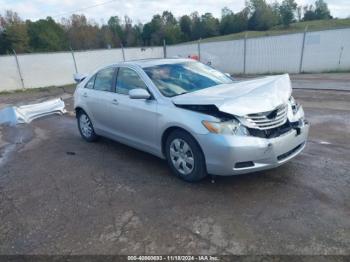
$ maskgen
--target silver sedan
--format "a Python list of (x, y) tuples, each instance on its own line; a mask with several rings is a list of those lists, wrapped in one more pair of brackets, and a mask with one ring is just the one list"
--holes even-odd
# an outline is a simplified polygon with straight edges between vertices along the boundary
[(190, 59), (149, 59), (114, 64), (100, 69), (89, 76), (76, 75), (77, 87), (74, 95), (76, 116), (80, 133), (85, 140), (91, 142), (102, 136), (107, 137), (136, 148), (150, 153), (167, 160), (170, 168), (175, 175), (187, 181), (197, 181), (203, 179), (207, 174), (218, 175), (234, 175), (274, 168), (288, 161), (300, 153), (305, 146), (308, 134), (309, 126), (304, 117), (303, 108), (291, 97), (292, 88), (288, 74), (260, 78), (246, 81), (236, 81), (229, 76), (203, 64)]

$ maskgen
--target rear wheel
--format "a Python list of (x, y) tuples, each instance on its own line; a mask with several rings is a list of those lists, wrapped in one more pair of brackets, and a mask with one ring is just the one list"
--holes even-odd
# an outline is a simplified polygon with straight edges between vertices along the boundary
[(176, 130), (171, 133), (168, 137), (166, 141), (166, 154), (168, 163), (173, 173), (182, 179), (189, 182), (195, 182), (200, 180), (207, 176), (204, 156), (201, 149), (196, 141), (191, 135), (184, 131), (180, 130)]
[(86, 141), (91, 142), (96, 141), (97, 137), (98, 138), (95, 132), (91, 121), (89, 117), (84, 111), (80, 111), (78, 114), (77, 120), (78, 122), (78, 127), (81, 135)]

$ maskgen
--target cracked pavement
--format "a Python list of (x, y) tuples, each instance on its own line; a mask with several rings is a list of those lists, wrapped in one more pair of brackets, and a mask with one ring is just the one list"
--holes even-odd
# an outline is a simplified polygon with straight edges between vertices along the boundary
[[(190, 184), (173, 177), (164, 161), (150, 155), (107, 139), (101, 139), (96, 143), (86, 143), (80, 138), (73, 115), (51, 116), (35, 120), (31, 124), (14, 127), (0, 126), (0, 254), (315, 254), (350, 254), (350, 111), (350, 92), (334, 91), (295, 90), (294, 95), (303, 105), (308, 119), (311, 123), (309, 142), (302, 154), (283, 166), (269, 171), (232, 177), (218, 177), (213, 185), (209, 178), (198, 184)], [(0, 105), (25, 102), (64, 95), (68, 111), (72, 111), (71, 87), (66, 90), (55, 88), (48, 91), (0, 95)]]

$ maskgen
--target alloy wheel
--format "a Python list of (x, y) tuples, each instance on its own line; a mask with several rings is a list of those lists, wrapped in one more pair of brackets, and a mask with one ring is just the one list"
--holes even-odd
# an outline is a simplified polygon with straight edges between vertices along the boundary
[(170, 157), (172, 162), (174, 166), (178, 172), (184, 175), (188, 175), (189, 174), (193, 171), (194, 167), (194, 156), (192, 150), (188, 144), (183, 139), (177, 138), (171, 142), (170, 147)]

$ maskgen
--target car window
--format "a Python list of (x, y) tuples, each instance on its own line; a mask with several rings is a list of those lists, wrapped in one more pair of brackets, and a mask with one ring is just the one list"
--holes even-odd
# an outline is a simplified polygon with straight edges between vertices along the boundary
[(210, 67), (198, 62), (192, 61), (190, 62), (186, 62), (170, 64), (164, 64), (143, 68), (146, 73), (153, 82), (156, 85), (163, 95), (170, 97), (196, 91), (217, 85), (224, 84), (229, 84), (233, 82), (233, 80), (224, 74)]
[(86, 83), (85, 88), (92, 89), (94, 87), (94, 83), (96, 75), (92, 76), (94, 77), (90, 77), (92, 78)]
[(108, 69), (103, 69), (101, 70), (97, 73), (95, 78), (94, 89), (102, 91), (113, 91), (113, 87), (112, 89), (113, 84), (115, 68), (106, 68)]
[(128, 94), (130, 90), (137, 88), (140, 88), (147, 89), (147, 87), (143, 80), (140, 77), (134, 70), (128, 68), (122, 67), (118, 69), (118, 71), (116, 87), (116, 92), (123, 94)]

